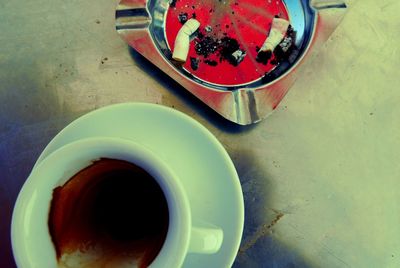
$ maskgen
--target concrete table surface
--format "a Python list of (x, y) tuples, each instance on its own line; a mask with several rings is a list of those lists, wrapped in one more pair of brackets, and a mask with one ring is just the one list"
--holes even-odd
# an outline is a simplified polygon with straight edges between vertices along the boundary
[(395, 0), (368, 0), (353, 2), (343, 22), (316, 56), (309, 62), (309, 66), (274, 113), (261, 123), (246, 128), (229, 123), (192, 96), (124, 43), (114, 30), (114, 11), (118, 1), (59, 1), (32, 0), (28, 1), (0, 1), (0, 268), (14, 267), (9, 236), (12, 209), (18, 193), (39, 154), (56, 133), (77, 117), (100, 107), (119, 102), (150, 102), (172, 107), (189, 115), (207, 127), (224, 145), (234, 162), (239, 174), (244, 192), (246, 220), (242, 244), (234, 267), (400, 267), (400, 85), (400, 2)]

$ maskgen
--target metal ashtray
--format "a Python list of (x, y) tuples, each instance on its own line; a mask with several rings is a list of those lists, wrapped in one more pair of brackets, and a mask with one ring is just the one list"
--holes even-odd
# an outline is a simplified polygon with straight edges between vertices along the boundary
[[(346, 5), (343, 1), (311, 0), (272, 0), (264, 1), (242, 0), (208, 0), (204, 1), (186, 0), (121, 0), (116, 11), (116, 30), (128, 44), (205, 103), (228, 120), (243, 125), (254, 123), (260, 121), (276, 108), (294, 82), (302, 64), (312, 53), (326, 41), (341, 20), (346, 10)], [(274, 17), (282, 17), (287, 19), (295, 33), (293, 48), (285, 58), (278, 62), (260, 63), (257, 58), (257, 51), (265, 38)], [(189, 18), (194, 18), (200, 22), (200, 29), (192, 39), (188, 59), (182, 64), (177, 64), (172, 59), (174, 40), (180, 27)], [(232, 40), (240, 45), (239, 55), (240, 61), (233, 63), (226, 60), (221, 56), (222, 52), (215, 47), (226, 41)], [(200, 53), (203, 47), (209, 49), (204, 53)]]

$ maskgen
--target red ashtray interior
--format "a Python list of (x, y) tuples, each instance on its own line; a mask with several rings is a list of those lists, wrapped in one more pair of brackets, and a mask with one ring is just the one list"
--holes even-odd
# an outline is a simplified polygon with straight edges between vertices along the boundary
[[(284, 2), (280, 0), (268, 0), (264, 1), (254, 0), (226, 1), (217, 1), (209, 0), (205, 1), (183, 0), (178, 0), (171, 3), (167, 12), (165, 20), (165, 32), (167, 44), (173, 52), (175, 39), (179, 30), (182, 26), (182, 20), (193, 18), (197, 19), (200, 23), (199, 32), (203, 39), (195, 35), (191, 43), (188, 58), (183, 67), (188, 72), (197, 78), (210, 84), (229, 86), (247, 84), (258, 80), (277, 67), (269, 62), (265, 64), (256, 61), (258, 49), (262, 46), (270, 30), (272, 21), (275, 16), (289, 20), (288, 12)], [(214, 41), (230, 39), (237, 41), (241, 50), (245, 51), (246, 55), (243, 60), (236, 66), (223, 59), (217, 52), (206, 55), (200, 54), (196, 51), (195, 47), (204, 40), (204, 36), (210, 37)]]

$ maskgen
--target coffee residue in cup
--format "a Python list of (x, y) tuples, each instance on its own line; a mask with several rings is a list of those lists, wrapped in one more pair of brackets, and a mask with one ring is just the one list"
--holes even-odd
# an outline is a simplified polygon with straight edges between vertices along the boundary
[(108, 267), (123, 267), (127, 265), (142, 267), (148, 267), (156, 257), (161, 249), (166, 238), (169, 222), (169, 216), (167, 202), (162, 190), (154, 178), (143, 169), (126, 161), (102, 158), (77, 173), (63, 185), (54, 189), (50, 210), (48, 223), (50, 232), (56, 251), (59, 267)]

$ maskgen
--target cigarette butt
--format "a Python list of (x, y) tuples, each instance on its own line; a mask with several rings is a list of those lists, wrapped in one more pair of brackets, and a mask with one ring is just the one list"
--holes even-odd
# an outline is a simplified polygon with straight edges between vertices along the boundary
[(270, 51), (272, 52), (279, 44), (283, 39), (288, 29), (290, 23), (287, 20), (279, 18), (274, 18), (272, 24), (270, 32), (264, 43), (260, 49), (259, 52), (265, 52)]
[(189, 19), (181, 28), (179, 31), (175, 40), (174, 50), (173, 53), (172, 58), (177, 61), (182, 62), (186, 62), (189, 50), (190, 40), (190, 36), (199, 28), (200, 24), (196, 19)]
[(175, 44), (173, 53), (172, 58), (177, 61), (182, 62), (186, 62), (189, 50), (189, 46), (190, 40), (188, 35), (184, 34), (178, 34), (178, 35), (175, 41)]
[(232, 65), (236, 66), (241, 62), (242, 62), (246, 55), (246, 52), (244, 50), (238, 49), (229, 57), (229, 61)]

